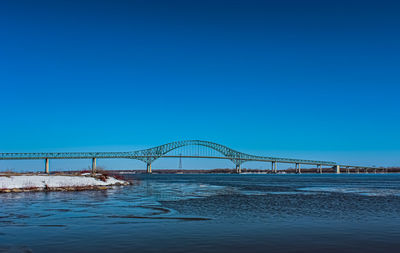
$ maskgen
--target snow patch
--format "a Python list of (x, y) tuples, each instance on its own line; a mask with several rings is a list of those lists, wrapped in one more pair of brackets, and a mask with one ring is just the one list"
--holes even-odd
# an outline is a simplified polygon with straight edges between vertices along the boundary
[(0, 176), (0, 189), (30, 188), (61, 187), (74, 187), (97, 186), (124, 185), (128, 184), (128, 182), (121, 180), (116, 179), (112, 177), (108, 177), (105, 182), (98, 179), (92, 177), (82, 176), (66, 176), (44, 175), (22, 175), (18, 176)]

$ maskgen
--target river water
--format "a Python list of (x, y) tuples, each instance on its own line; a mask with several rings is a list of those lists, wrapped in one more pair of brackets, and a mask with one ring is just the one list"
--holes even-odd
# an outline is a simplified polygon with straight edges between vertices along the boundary
[(352, 175), (156, 175), (125, 175), (136, 182), (132, 186), (118, 187), (103, 191), (31, 193), (8, 193), (0, 195), (0, 252), (274, 252), (400, 252), (400, 175), (380, 174)]

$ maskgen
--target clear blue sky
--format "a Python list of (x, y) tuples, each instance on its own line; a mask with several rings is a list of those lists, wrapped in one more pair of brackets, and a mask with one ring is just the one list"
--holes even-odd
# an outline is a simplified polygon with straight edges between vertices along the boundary
[(99, 1), (25, 1), (5, 0), (0, 2), (0, 107), (0, 152), (95, 150), (126, 150), (157, 145), (176, 140), (189, 139), (205, 139), (227, 145), (235, 149), (262, 155), (271, 155), (353, 162), (369, 165), (400, 165), (400, 4), (396, 1), (287, 1)]

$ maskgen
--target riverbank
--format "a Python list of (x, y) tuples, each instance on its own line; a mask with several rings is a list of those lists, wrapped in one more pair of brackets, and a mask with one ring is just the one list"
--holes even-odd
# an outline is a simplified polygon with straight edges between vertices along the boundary
[(103, 190), (113, 186), (129, 185), (130, 183), (127, 181), (113, 177), (100, 174), (94, 176), (88, 175), (49, 175), (27, 174), (11, 174), (13, 175), (2, 174), (0, 177), (0, 193), (17, 192), (46, 191), (71, 191), (94, 190)]

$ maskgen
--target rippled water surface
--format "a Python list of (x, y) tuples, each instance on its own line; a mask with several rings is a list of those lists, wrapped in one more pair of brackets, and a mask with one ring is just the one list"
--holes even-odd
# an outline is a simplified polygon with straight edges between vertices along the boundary
[(126, 175), (137, 182), (133, 185), (101, 191), (33, 193), (9, 193), (0, 195), (0, 252), (185, 252), (400, 252), (400, 175), (378, 174), (370, 175)]

